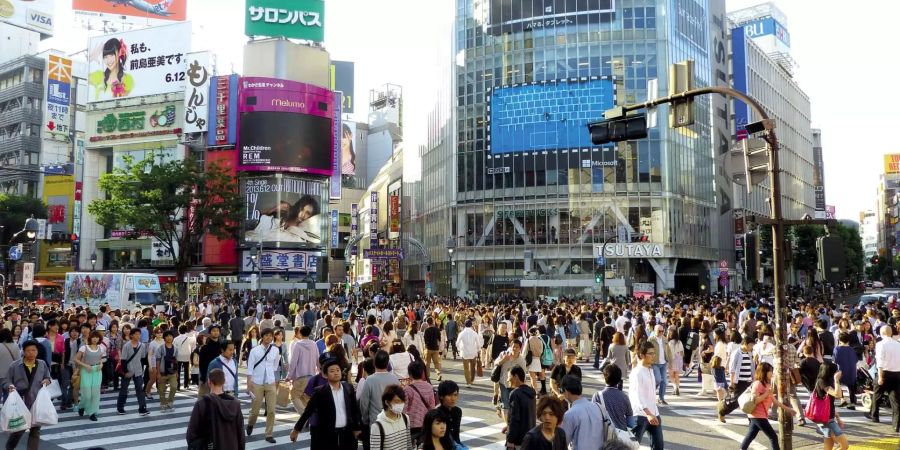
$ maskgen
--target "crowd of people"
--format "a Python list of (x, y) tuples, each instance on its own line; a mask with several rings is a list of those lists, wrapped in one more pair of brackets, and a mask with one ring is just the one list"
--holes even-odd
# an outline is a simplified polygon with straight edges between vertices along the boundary
[[(510, 297), (487, 302), (442, 298), (334, 298), (305, 301), (271, 301), (235, 297), (132, 311), (24, 304), (4, 306), (0, 338), (0, 383), (4, 396), (16, 390), (29, 407), (40, 387), (56, 379), (61, 387), (60, 411), (76, 410), (85, 420), (100, 421), (100, 396), (108, 390), (118, 391), (117, 414), (126, 414), (129, 396), (136, 397), (139, 415), (151, 414), (147, 404), (158, 397), (160, 415), (173, 411), (175, 392), (198, 391), (185, 440), (191, 448), (241, 449), (263, 419), (265, 440), (273, 444), (276, 406), (291, 406), (299, 416), (290, 437), (293, 442), (307, 429), (311, 449), (424, 449), (461, 450), (461, 385), (444, 377), (443, 366), (450, 358), (462, 361), (465, 386), (477, 385), (485, 374), (489, 375), (498, 420), (502, 420), (508, 449), (624, 449), (646, 440), (654, 450), (665, 448), (663, 418), (667, 395), (681, 396), (681, 379), (695, 375), (702, 386), (701, 395), (716, 396), (719, 421), (740, 408), (749, 421), (742, 449), (747, 449), (761, 431), (769, 440), (770, 448), (779, 449), (778, 437), (768, 420), (780, 409), (803, 425), (810, 419), (821, 435), (826, 449), (849, 446), (840, 408), (855, 409), (860, 392), (871, 396), (873, 406), (866, 416), (878, 423), (881, 397), (890, 397), (893, 429), (900, 432), (900, 343), (896, 339), (900, 310), (895, 302), (842, 306), (790, 297), (790, 323), (785, 350), (790, 389), (784, 404), (776, 399), (773, 307), (765, 295), (725, 298), (671, 295), (648, 299), (615, 299), (607, 303), (564, 299), (552, 302)], [(590, 395), (584, 387), (582, 370), (590, 366), (601, 371), (606, 387)], [(40, 426), (29, 430), (28, 449), (38, 449)], [(247, 420), (238, 397), (243, 390), (251, 399)], [(797, 389), (809, 390), (811, 405), (800, 406)], [(25, 432), (11, 434), (6, 448), (15, 448)], [(811, 406), (823, 413), (811, 418)]]

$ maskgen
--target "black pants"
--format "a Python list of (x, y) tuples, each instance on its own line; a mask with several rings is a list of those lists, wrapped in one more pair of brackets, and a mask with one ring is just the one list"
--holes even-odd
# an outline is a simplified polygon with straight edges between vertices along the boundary
[[(38, 450), (40, 442), (40, 425), (35, 427), (31, 427), (29, 431), (29, 435), (27, 443), (27, 450)], [(6, 444), (6, 450), (14, 450), (18, 445), (25, 432), (24, 430), (10, 434)]]
[(734, 386), (734, 391), (727, 396), (724, 400), (719, 402), (718, 407), (718, 413), (724, 417), (739, 407), (737, 398), (751, 385), (751, 381), (738, 381)]
[(881, 385), (877, 385), (874, 394), (870, 413), (874, 419), (879, 417), (879, 403), (884, 395), (888, 395), (891, 404), (892, 414), (892, 425), (896, 431), (900, 425), (900, 399), (897, 398), (900, 396), (900, 372), (896, 372), (884, 371), (884, 383)]
[(349, 427), (345, 427), (338, 429), (324, 431), (322, 427), (310, 427), (310, 446), (313, 448), (329, 448), (337, 450), (358, 450), (358, 441)]
[(241, 361), (241, 348), (243, 340), (240, 338), (236, 339), (233, 339), (232, 342), (234, 343), (235, 349), (235, 355), (236, 361)]

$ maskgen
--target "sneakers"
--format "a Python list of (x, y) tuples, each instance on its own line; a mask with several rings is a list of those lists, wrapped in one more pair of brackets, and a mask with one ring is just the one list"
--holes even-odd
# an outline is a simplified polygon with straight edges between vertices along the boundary
[(127, 414), (126, 411), (125, 411), (121, 409), (117, 409), (117, 414), (120, 415), (125, 415)]
[(664, 400), (659, 400), (658, 404), (668, 406), (668, 403)]

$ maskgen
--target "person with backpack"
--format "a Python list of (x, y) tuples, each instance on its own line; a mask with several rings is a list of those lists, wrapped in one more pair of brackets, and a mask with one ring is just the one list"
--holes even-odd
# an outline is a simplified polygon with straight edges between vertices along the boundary
[(386, 386), (381, 397), (382, 410), (378, 415), (376, 421), (371, 424), (370, 431), (369, 448), (373, 450), (412, 450), (413, 446), (411, 438), (409, 419), (403, 412), (407, 399), (403, 389), (399, 384)]
[[(208, 371), (207, 376), (209, 388), (209, 393), (201, 398), (194, 404), (186, 434), (186, 441), (191, 449), (202, 449), (213, 448), (217, 450), (237, 450), (244, 449), (246, 445), (242, 430), (244, 421), (240, 402), (233, 396), (224, 391), (225, 375), (221, 369), (215, 368)], [(233, 347), (231, 341), (228, 345)]]
[(178, 385), (178, 363), (177, 359), (178, 353), (178, 349), (174, 344), (174, 333), (170, 330), (166, 330), (163, 334), (163, 344), (157, 347), (154, 356), (154, 365), (157, 369), (160, 407), (161, 412), (172, 411), (175, 393)]
[(309, 449), (314, 450), (356, 450), (358, 446), (357, 438), (361, 435), (362, 419), (359, 406), (354, 389), (349, 383), (341, 381), (342, 371), (339, 359), (326, 356), (321, 360), (321, 375), (327, 380), (326, 384), (316, 389), (290, 434), (290, 441), (295, 443), (300, 433), (308, 423), (310, 430), (310, 438)]

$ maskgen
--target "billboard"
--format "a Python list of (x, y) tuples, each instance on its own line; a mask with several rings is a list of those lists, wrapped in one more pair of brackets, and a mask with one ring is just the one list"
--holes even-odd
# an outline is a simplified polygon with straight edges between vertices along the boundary
[(324, 41), (324, 12), (325, 8), (324, 0), (246, 0), (245, 11), (245, 35), (250, 36), (280, 37), (320, 42)]
[(241, 191), (246, 201), (246, 211), (244, 241), (254, 243), (260, 242), (266, 245), (322, 248), (325, 242), (323, 211), (323, 199), (327, 184), (321, 181), (277, 174), (263, 177), (251, 177), (241, 180)]
[(238, 170), (294, 172), (308, 173), (328, 176), (332, 176), (333, 140), (333, 115), (334, 93), (327, 89), (297, 82), (268, 78), (246, 77), (241, 79), (239, 94), (238, 143), (240, 150)]
[(330, 84), (331, 90), (343, 93), (342, 108), (344, 113), (354, 113), (355, 63), (347, 61), (332, 61), (330, 67)]
[(45, 176), (42, 194), (42, 198), (48, 209), (48, 231), (55, 232), (71, 233), (72, 227), (72, 210), (74, 202), (74, 192), (75, 182), (73, 175), (57, 175), (55, 176)]
[(611, 20), (611, 15), (615, 10), (615, 0), (490, 0), (490, 17), (487, 26), (487, 32), (493, 35), (546, 28), (594, 23)]
[(55, 55), (49, 55), (47, 65), (47, 92), (43, 135), (45, 139), (63, 142), (69, 142), (69, 126), (71, 121), (70, 110), (71, 92), (72, 60)]
[(199, 133), (208, 131), (209, 113), (209, 93), (212, 68), (210, 51), (187, 54), (186, 67), (186, 79), (184, 101), (184, 123), (183, 132), (188, 133)]
[(330, 199), (337, 200), (341, 199), (342, 189), (342, 108), (342, 92), (335, 92), (333, 116), (332, 159), (332, 172), (330, 186)]
[(489, 120), (488, 146), (492, 154), (524, 151), (545, 150), (556, 150), (594, 147), (587, 131), (587, 123), (595, 120), (614, 105), (616, 90), (612, 79), (608, 77), (592, 77), (587, 80), (555, 80), (512, 85), (493, 88), (488, 94)]
[(341, 175), (355, 176), (357, 172), (357, 154), (355, 146), (357, 130), (357, 125), (355, 122), (341, 121)]
[(234, 145), (236, 141), (236, 134), (238, 95), (237, 96), (239, 76), (235, 74), (214, 77), (214, 81), (210, 83), (209, 98), (209, 108), (208, 117), (211, 122), (207, 138), (208, 146), (221, 146)]
[[(748, 95), (747, 55), (747, 45), (744, 27), (732, 28), (732, 56), (733, 88)], [(733, 99), (736, 140), (740, 141), (748, 137), (746, 126), (750, 120), (750, 106), (737, 98)]]
[(745, 30), (747, 37), (754, 39), (765, 36), (773, 36), (786, 46), (790, 48), (790, 35), (784, 26), (772, 17), (766, 17), (742, 24)]
[(900, 173), (900, 154), (884, 154), (884, 174), (895, 174)]
[(87, 120), (87, 132), (91, 135), (90, 140), (92, 146), (103, 145), (110, 142), (118, 144), (143, 142), (149, 140), (160, 140), (157, 136), (170, 135), (173, 140), (181, 133), (180, 123), (183, 115), (181, 111), (183, 106), (181, 102), (169, 102), (137, 107), (116, 109), (89, 113)]
[(378, 192), (373, 190), (370, 194), (370, 248), (377, 248), (378, 246)]
[(4, 22), (16, 26), (40, 33), (42, 38), (53, 36), (54, 28), (54, 0), (2, 0), (0, 3), (0, 22)]
[[(351, 238), (358, 234), (358, 203), (351, 203)], [(355, 257), (358, 253), (358, 248), (355, 244), (351, 249), (350, 255)]]
[(186, 53), (190, 52), (191, 32), (191, 23), (185, 22), (175, 24), (107, 35), (91, 38), (88, 50), (88, 101), (92, 102), (184, 91), (187, 78), (185, 71)]
[(187, 0), (72, 0), (72, 9), (81, 14), (96, 16), (112, 15), (117, 16), (127, 16), (154, 19), (178, 21), (186, 21)]
[(389, 195), (389, 231), (392, 233), (400, 233), (400, 224), (401, 220), (400, 209), (400, 195)]
[(813, 152), (813, 164), (814, 168), (813, 179), (813, 185), (815, 192), (815, 214), (817, 219), (824, 218), (826, 204), (824, 180), (824, 173), (823, 150), (820, 139), (814, 139)]

